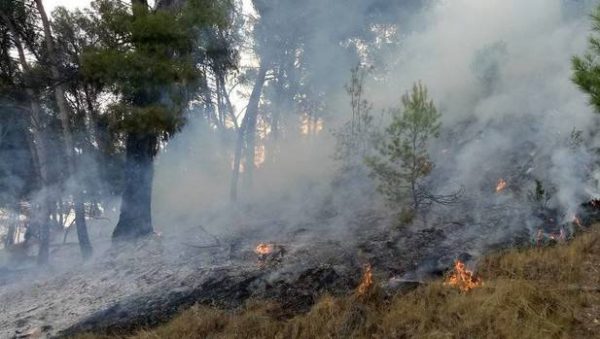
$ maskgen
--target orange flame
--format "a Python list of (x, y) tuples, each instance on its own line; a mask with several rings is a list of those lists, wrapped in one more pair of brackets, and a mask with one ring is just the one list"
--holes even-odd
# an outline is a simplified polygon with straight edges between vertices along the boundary
[(544, 237), (544, 235), (542, 230), (541, 228), (537, 230), (536, 237), (536, 245), (540, 246)]
[(580, 218), (576, 215), (575, 215), (573, 219), (573, 224), (578, 225), (576, 226), (582, 227), (582, 223)]
[(273, 245), (271, 244), (261, 243), (255, 247), (255, 253), (262, 256), (267, 255), (273, 252)]
[(560, 242), (565, 242), (566, 240), (566, 236), (565, 231), (561, 228), (559, 233), (557, 234), (551, 234), (549, 235), (550, 239)]
[(507, 188), (508, 184), (507, 181), (502, 178), (500, 178), (497, 183), (496, 188), (496, 193), (502, 192), (503, 191)]
[(464, 263), (459, 260), (455, 261), (454, 270), (450, 276), (449, 275), (444, 284), (445, 285), (451, 286), (459, 288), (463, 292), (467, 292), (475, 288), (483, 286), (483, 281), (479, 278), (474, 276), (472, 272), (466, 268)]
[(364, 295), (369, 290), (373, 283), (372, 274), (372, 269), (370, 264), (366, 264), (364, 267), (363, 275), (360, 283), (358, 287), (357, 286), (357, 291), (358, 295)]

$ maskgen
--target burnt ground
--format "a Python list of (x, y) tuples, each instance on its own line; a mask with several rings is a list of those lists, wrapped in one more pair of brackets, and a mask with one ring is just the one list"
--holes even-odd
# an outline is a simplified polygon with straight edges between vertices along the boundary
[[(0, 290), (0, 338), (24, 337), (41, 333), (43, 337), (64, 336), (84, 332), (126, 333), (142, 327), (154, 326), (170, 319), (178, 312), (197, 303), (228, 308), (234, 308), (253, 298), (277, 300), (291, 314), (307, 311), (323, 292), (340, 296), (354, 290), (360, 281), (363, 265), (372, 264), (374, 273), (388, 290), (403, 289), (443, 274), (457, 257), (468, 262), (475, 260), (479, 252), (469, 250), (471, 232), (466, 224), (455, 223), (428, 228), (408, 230), (392, 230), (389, 220), (366, 215), (354, 220), (357, 225), (371, 225), (354, 229), (352, 237), (318, 236), (308, 227), (300, 227), (265, 239), (284, 250), (275, 256), (260, 260), (254, 250), (258, 242), (252, 231), (238, 233), (235, 237), (224, 238), (205, 237), (204, 242), (198, 242), (196, 238), (172, 239), (153, 237), (127, 247), (114, 246), (99, 254), (94, 261), (73, 265), (68, 268), (14, 272), (2, 275)], [(70, 247), (63, 255), (78, 257), (77, 249)], [(495, 245), (505, 247), (515, 244), (504, 240)]]
[[(29, 334), (42, 332), (43, 336), (65, 335), (85, 331), (130, 331), (143, 326), (153, 326), (169, 319), (183, 308), (199, 303), (231, 308), (239, 306), (250, 298), (266, 298), (280, 301), (290, 313), (306, 311), (322, 293), (343, 294), (354, 289), (359, 282), (363, 265), (369, 263), (384, 280), (404, 273), (414, 268), (414, 264), (436, 252), (444, 238), (443, 232), (428, 229), (402, 232), (376, 231), (376, 227), (356, 231), (353, 241), (333, 236), (319, 237), (305, 228), (301, 227), (268, 240), (285, 249), (283, 254), (261, 261), (254, 251), (257, 239), (240, 233), (234, 238), (212, 239), (208, 236), (202, 244), (193, 239), (177, 240), (154, 237), (128, 247), (112, 247), (97, 256), (93, 262), (75, 264), (67, 268), (49, 268), (45, 270), (13, 270), (2, 275), (0, 290), (0, 338), (25, 337)], [(78, 257), (77, 246), (63, 248), (63, 256)], [(359, 223), (371, 225), (386, 223), (381, 219), (365, 217)]]

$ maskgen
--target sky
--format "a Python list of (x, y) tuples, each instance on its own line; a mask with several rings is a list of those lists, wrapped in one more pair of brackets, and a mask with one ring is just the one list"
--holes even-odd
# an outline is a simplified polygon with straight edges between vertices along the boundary
[[(85, 7), (89, 6), (90, 0), (45, 0), (44, 3), (46, 7), (47, 11), (51, 12), (55, 7), (59, 6), (63, 6), (71, 9), (78, 7)], [(250, 10), (252, 4), (247, 0), (243, 0), (245, 10)]]
[(51, 12), (55, 7), (59, 6), (63, 6), (69, 8), (83, 7), (87, 7), (89, 5), (89, 1), (83, 0), (45, 0), (44, 3), (47, 11)]

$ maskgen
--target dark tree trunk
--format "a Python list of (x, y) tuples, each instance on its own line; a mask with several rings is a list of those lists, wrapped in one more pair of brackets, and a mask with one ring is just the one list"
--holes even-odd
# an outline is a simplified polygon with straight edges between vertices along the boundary
[(244, 167), (246, 179), (246, 186), (251, 190), (255, 163), (255, 158), (256, 152), (255, 148), (256, 144), (256, 135), (258, 111), (262, 89), (264, 85), (267, 69), (267, 63), (263, 61), (260, 66), (256, 81), (252, 92), (250, 96), (246, 114), (248, 116), (246, 130), (246, 142), (247, 146), (246, 151), (245, 165)]
[(221, 72), (217, 74), (219, 81), (221, 84), (221, 95), (226, 104), (227, 112), (228, 112), (236, 130), (237, 130), (241, 127), (238, 124), (236, 115), (235, 114), (233, 106), (231, 102), (230, 96), (225, 87), (225, 78), (223, 72)]
[(39, 228), (39, 241), (40, 241), (38, 254), (37, 257), (37, 265), (46, 265), (49, 260), (49, 243), (50, 239), (49, 228), (49, 221), (46, 214), (48, 210), (42, 210), (38, 213), (46, 218), (40, 219), (37, 225)]
[(244, 116), (241, 126), (237, 130), (238, 134), (237, 136), (236, 145), (233, 164), (231, 184), (230, 189), (230, 199), (232, 202), (236, 202), (238, 197), (238, 186), (240, 170), (242, 152), (244, 143), (244, 139), (245, 131), (247, 127), (247, 116)]
[(123, 189), (120, 215), (118, 223), (112, 235), (114, 241), (126, 240), (130, 240), (142, 237), (153, 232), (151, 216), (151, 201), (153, 174), (153, 159), (156, 153), (158, 137), (152, 134), (133, 133), (129, 133), (127, 137), (126, 146), (126, 161), (123, 180), (124, 189)]
[(92, 253), (92, 247), (89, 238), (87, 230), (87, 226), (85, 218), (85, 209), (84, 205), (79, 197), (74, 198), (75, 221), (77, 232), (78, 240), (80, 247), (81, 252), (84, 259), (91, 257)]
[(238, 186), (243, 146), (246, 139), (246, 161), (244, 166), (244, 170), (246, 174), (247, 182), (247, 186), (250, 187), (252, 179), (255, 155), (255, 136), (259, 102), (264, 84), (267, 70), (266, 62), (261, 62), (259, 72), (249, 100), (246, 112), (241, 125), (238, 129), (238, 137), (235, 150), (230, 191), (230, 200), (234, 202), (238, 199)]
[[(27, 76), (26, 80), (26, 92), (30, 105), (30, 112), (31, 130), (33, 138), (32, 144), (35, 152), (32, 152), (35, 158), (33, 162), (37, 167), (36, 171), (40, 179), (40, 185), (45, 196), (41, 198), (39, 211), (32, 205), (33, 219), (39, 230), (39, 237), (40, 245), (37, 260), (39, 265), (43, 265), (47, 263), (49, 258), (49, 221), (49, 208), (50, 204), (48, 196), (48, 189), (49, 177), (48, 168), (49, 158), (47, 153), (45, 136), (40, 125), (42, 111), (38, 99), (39, 95), (33, 89), (32, 81)], [(12, 18), (7, 17), (4, 13), (0, 13), (0, 17), (11, 33), (18, 56), (21, 65), (27, 74), (31, 71), (26, 58), (24, 49), (18, 32), (12, 23)]]
[[(55, 99), (59, 110), (59, 119), (61, 122), (62, 130), (65, 146), (65, 152), (67, 160), (67, 167), (70, 175), (77, 176), (76, 169), (76, 161), (74, 151), (74, 142), (70, 124), (71, 110), (65, 98), (65, 89), (62, 84), (60, 74), (57, 66), (58, 62), (51, 30), (51, 26), (43, 5), (42, 0), (35, 0), (36, 5), (41, 18), (44, 32), (44, 40), (46, 45), (46, 49), (51, 60), (50, 67), (52, 77), (55, 83), (54, 88)], [(85, 211), (83, 207), (82, 196), (81, 192), (76, 192), (74, 196), (76, 229), (77, 229), (81, 252), (84, 258), (88, 258), (91, 254), (91, 244), (88, 236), (87, 227), (85, 219)]]
[(16, 229), (16, 222), (17, 218), (13, 219), (15, 220), (10, 220), (4, 245), (5, 248), (9, 248), (14, 244)]

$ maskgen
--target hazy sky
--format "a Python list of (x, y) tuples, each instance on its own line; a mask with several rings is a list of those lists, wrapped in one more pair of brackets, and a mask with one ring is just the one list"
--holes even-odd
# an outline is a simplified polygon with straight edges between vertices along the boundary
[(90, 2), (86, 0), (45, 0), (44, 3), (47, 11), (51, 11), (57, 6), (63, 6), (68, 8), (83, 7), (88, 6)]

